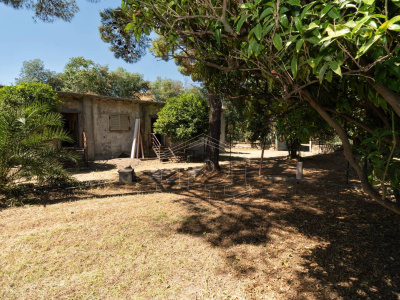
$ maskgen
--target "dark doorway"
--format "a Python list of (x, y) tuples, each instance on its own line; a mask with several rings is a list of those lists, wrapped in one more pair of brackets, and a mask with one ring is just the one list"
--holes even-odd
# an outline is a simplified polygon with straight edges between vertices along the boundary
[(79, 141), (78, 120), (78, 113), (62, 113), (62, 114), (64, 121), (64, 131), (65, 129), (69, 133), (73, 140), (71, 143), (64, 141), (61, 142), (61, 146), (64, 147), (71, 147), (78, 148), (79, 146)]
[[(155, 134), (156, 137), (161, 144), (162, 145), (164, 146), (164, 139), (163, 135), (159, 134)], [(151, 118), (151, 133), (154, 133), (154, 124), (157, 120), (157, 118)]]

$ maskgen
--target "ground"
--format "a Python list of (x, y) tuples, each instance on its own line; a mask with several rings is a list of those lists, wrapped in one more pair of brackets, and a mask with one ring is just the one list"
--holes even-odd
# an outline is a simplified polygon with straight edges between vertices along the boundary
[[(399, 299), (400, 281), (400, 217), (372, 202), (360, 189), (354, 174), (350, 169), (350, 182), (346, 184), (346, 163), (340, 153), (309, 156), (303, 158), (304, 180), (299, 183), (292, 181), (272, 181), (258, 176), (259, 151), (241, 149), (231, 156), (224, 156), (222, 173), (206, 173), (198, 171), (201, 164), (161, 164), (155, 161), (137, 162), (124, 159), (96, 163), (89, 169), (74, 170), (76, 178), (91, 183), (92, 188), (55, 195), (44, 205), (29, 205), (0, 211), (0, 299), (6, 299), (193, 299)], [(262, 175), (294, 179), (296, 162), (285, 158), (285, 152), (268, 152)], [(112, 182), (118, 179), (116, 170), (130, 163), (134, 166), (139, 181), (131, 185), (117, 185)], [(168, 169), (154, 174), (149, 171), (160, 169), (185, 168), (174, 173)]]

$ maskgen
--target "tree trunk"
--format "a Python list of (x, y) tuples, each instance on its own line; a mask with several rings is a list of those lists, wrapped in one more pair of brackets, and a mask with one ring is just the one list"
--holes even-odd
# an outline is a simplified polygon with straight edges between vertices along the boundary
[(286, 142), (286, 146), (287, 146), (290, 159), (295, 159), (298, 157), (297, 153), (300, 146), (300, 141), (297, 139), (287, 139)]
[(400, 117), (400, 99), (398, 95), (393, 91), (385, 85), (381, 84), (382, 83), (375, 85), (371, 80), (367, 80), (372, 86), (385, 100), (393, 109), (398, 116)]
[(208, 156), (207, 167), (212, 170), (217, 169), (215, 170), (220, 170), (219, 161), (219, 145), (221, 130), (221, 124), (222, 102), (220, 96), (210, 93), (209, 92), (208, 97), (210, 109), (209, 120), (209, 135), (210, 137), (207, 146), (207, 152)]
[(261, 157), (260, 161), (259, 172), (259, 176), (261, 176), (263, 163), (264, 154), (264, 150), (266, 143), (266, 134), (263, 138), (262, 147)]
[(362, 187), (364, 192), (370, 196), (375, 201), (394, 212), (400, 215), (400, 206), (393, 202), (387, 199), (383, 199), (380, 195), (370, 184), (365, 169), (360, 166), (357, 162), (352, 152), (352, 150), (346, 131), (322, 108), (308, 92), (304, 90), (300, 92), (307, 100), (311, 105), (320, 115), (337, 133), (341, 139), (344, 151), (344, 155), (350, 164), (356, 171), (361, 182)]

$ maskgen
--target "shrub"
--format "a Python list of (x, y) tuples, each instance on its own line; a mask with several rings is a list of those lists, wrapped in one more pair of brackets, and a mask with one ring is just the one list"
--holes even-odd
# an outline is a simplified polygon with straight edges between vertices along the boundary
[(180, 141), (187, 140), (203, 133), (206, 133), (208, 129), (208, 120), (209, 110), (207, 98), (191, 93), (186, 93), (176, 97), (168, 99), (164, 107), (159, 111), (158, 116), (159, 117), (155, 125), (155, 132), (170, 137), (174, 141)]
[(9, 203), (9, 199), (14, 199), (27, 193), (26, 185), (29, 181), (41, 185), (47, 184), (52, 185), (70, 180), (68, 173), (64, 170), (60, 161), (64, 159), (75, 160), (75, 157), (54, 146), (54, 140), (70, 141), (68, 134), (63, 128), (63, 122), (62, 115), (57, 111), (59, 104), (56, 96), (47, 85), (33, 83), (35, 84), (22, 84), (22, 86), (8, 87), (0, 89), (0, 193), (5, 195), (5, 199), (1, 200), (3, 205)]

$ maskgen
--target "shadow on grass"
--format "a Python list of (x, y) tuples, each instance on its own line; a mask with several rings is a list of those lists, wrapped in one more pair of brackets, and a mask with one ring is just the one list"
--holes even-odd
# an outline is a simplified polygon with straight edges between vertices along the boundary
[[(189, 184), (189, 190), (182, 187), (178, 189), (160, 185), (160, 191), (172, 192), (183, 196), (177, 202), (186, 207), (189, 213), (177, 230), (181, 234), (195, 236), (203, 239), (214, 247), (220, 248), (227, 252), (226, 262), (231, 265), (238, 276), (258, 271), (259, 265), (239, 264), (234, 251), (241, 245), (267, 248), (276, 242), (276, 231), (286, 231), (290, 234), (281, 237), (285, 246), (294, 244), (303, 237), (316, 241), (316, 245), (306, 251), (297, 253), (303, 272), (293, 269), (292, 273), (298, 283), (296, 287), (296, 294), (309, 294), (311, 298), (374, 299), (397, 299), (400, 288), (400, 218), (376, 204), (366, 199), (364, 195), (354, 190), (339, 186), (332, 186), (327, 184), (345, 182), (344, 172), (345, 162), (339, 154), (308, 157), (302, 159), (306, 172), (315, 172), (317, 180), (311, 183), (306, 181), (299, 184), (282, 182), (274, 183), (257, 178), (258, 170), (257, 159), (252, 160), (252, 166), (244, 171), (245, 160), (238, 158), (233, 166), (234, 175), (232, 193), (236, 192), (235, 187), (245, 186), (245, 181), (249, 182), (255, 187), (250, 197), (235, 198), (223, 196), (220, 188), (211, 195), (204, 190), (204, 185), (222, 181), (220, 176), (216, 175), (199, 185)], [(264, 165), (264, 174), (271, 175), (294, 177), (295, 171), (295, 161), (288, 161), (281, 157), (267, 158)], [(67, 195), (50, 202), (55, 203), (131, 195), (138, 195), (136, 191), (126, 193)], [(277, 258), (274, 253), (268, 253), (270, 261)], [(149, 185), (148, 193), (155, 193), (154, 189)], [(279, 276), (277, 272), (270, 276)], [(287, 241), (288, 237), (294, 240)]]
[(95, 162), (90, 162), (88, 166), (81, 165), (81, 166), (75, 168), (71, 168), (67, 169), (69, 173), (73, 175), (78, 174), (83, 174), (90, 173), (96, 171), (108, 171), (116, 168), (116, 166), (115, 164)]
[[(294, 281), (300, 282), (296, 287), (296, 295), (313, 295), (312, 298), (325, 299), (399, 299), (400, 283), (400, 216), (394, 214), (369, 200), (361, 192), (342, 186), (326, 185), (332, 182), (344, 182), (342, 168), (346, 163), (339, 155), (333, 154), (306, 158), (302, 161), (311, 169), (325, 171), (318, 176), (318, 181), (311, 183), (275, 183), (258, 181), (253, 177), (254, 192), (250, 197), (241, 199), (210, 197), (205, 193), (187, 192), (188, 197), (177, 201), (186, 206), (190, 214), (182, 223), (177, 231), (182, 234), (186, 234), (201, 237), (213, 246), (229, 250), (239, 245), (268, 246), (276, 241), (271, 237), (279, 230), (289, 230), (292, 241), (282, 241), (287, 244), (296, 243), (296, 235), (318, 241), (312, 249), (299, 253), (299, 262), (305, 271), (300, 272), (293, 269)], [(260, 266), (244, 264), (233, 264), (238, 276), (254, 271)], [(279, 158), (269, 159), (267, 165), (281, 172), (286, 172), (286, 166)], [(249, 177), (257, 173), (256, 168), (250, 168), (247, 173)], [(225, 259), (229, 262), (234, 254), (230, 253)], [(242, 170), (236, 175), (241, 176)]]

